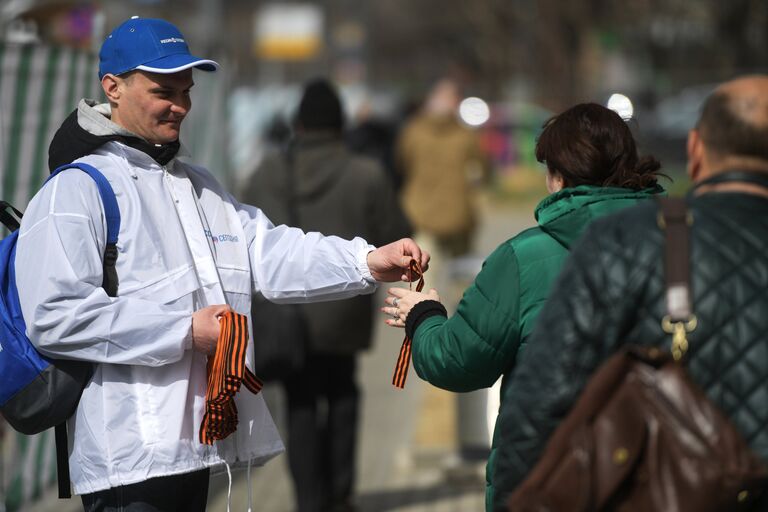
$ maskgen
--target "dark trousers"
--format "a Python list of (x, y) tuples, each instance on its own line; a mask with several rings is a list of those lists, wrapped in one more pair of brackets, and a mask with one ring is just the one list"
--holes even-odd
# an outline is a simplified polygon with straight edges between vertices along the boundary
[(298, 512), (315, 512), (335, 510), (348, 510), (354, 484), (359, 391), (355, 380), (356, 355), (310, 354), (305, 369), (284, 383), (287, 398), (288, 420), (288, 457), (296, 495)]
[(177, 475), (154, 478), (139, 483), (116, 487), (81, 496), (85, 512), (204, 512), (206, 508), (209, 482), (209, 468), (198, 471)]

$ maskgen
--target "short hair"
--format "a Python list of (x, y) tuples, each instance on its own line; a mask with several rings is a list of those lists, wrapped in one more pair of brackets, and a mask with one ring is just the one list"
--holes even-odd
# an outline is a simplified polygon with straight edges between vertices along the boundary
[(575, 106), (549, 119), (544, 125), (543, 130), (537, 141), (535, 153), (538, 161), (546, 164), (550, 172), (556, 172), (561, 175), (567, 188), (582, 185), (623, 187), (636, 190), (656, 186), (660, 162), (651, 156), (639, 158), (635, 140), (625, 121), (614, 111), (595, 103), (584, 103)]
[[(730, 156), (749, 157), (768, 160), (768, 122), (754, 122), (753, 119), (768, 120), (768, 101), (753, 96), (748, 98), (738, 98), (726, 91), (716, 91), (707, 98), (702, 108), (702, 112), (696, 126), (707, 149), (721, 156)], [(740, 114), (740, 110), (749, 111), (753, 114), (748, 117)], [(755, 112), (762, 107), (765, 112)]]

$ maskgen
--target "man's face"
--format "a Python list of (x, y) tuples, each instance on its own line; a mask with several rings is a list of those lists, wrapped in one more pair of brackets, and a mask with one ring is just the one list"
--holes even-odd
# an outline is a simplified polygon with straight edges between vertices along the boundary
[(114, 77), (118, 82), (119, 96), (113, 109), (112, 120), (119, 125), (154, 144), (164, 144), (176, 141), (179, 137), (181, 123), (191, 109), (190, 90), (194, 83), (192, 77), (192, 68), (173, 74), (162, 74), (137, 71), (125, 77)]

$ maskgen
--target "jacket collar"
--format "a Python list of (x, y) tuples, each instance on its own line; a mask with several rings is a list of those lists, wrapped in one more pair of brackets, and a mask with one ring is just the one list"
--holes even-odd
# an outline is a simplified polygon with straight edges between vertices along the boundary
[(51, 171), (60, 166), (92, 153), (107, 142), (117, 141), (143, 152), (161, 165), (165, 165), (175, 157), (179, 151), (181, 144), (177, 141), (161, 145), (152, 144), (111, 121), (111, 110), (108, 104), (98, 104), (94, 101), (84, 99), (78, 104), (78, 108), (67, 117), (54, 136), (49, 148), (49, 167)]

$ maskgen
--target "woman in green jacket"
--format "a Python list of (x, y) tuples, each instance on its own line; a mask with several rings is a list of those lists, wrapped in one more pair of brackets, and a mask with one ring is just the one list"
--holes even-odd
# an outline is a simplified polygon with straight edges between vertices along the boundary
[[(547, 165), (546, 186), (550, 194), (535, 209), (538, 226), (524, 231), (500, 245), (486, 260), (474, 283), (465, 291), (454, 315), (449, 318), (434, 289), (426, 293), (413, 292), (403, 288), (392, 288), (382, 311), (394, 317), (386, 321), (389, 325), (405, 328), (412, 341), (413, 366), (420, 377), (438, 387), (455, 392), (466, 392), (492, 386), (499, 377), (503, 377), (501, 395), (505, 397), (506, 385), (550, 289), (572, 245), (592, 220), (664, 192), (657, 182), (660, 163), (652, 157), (639, 158), (633, 137), (625, 122), (614, 112), (597, 104), (578, 104), (547, 121), (536, 145), (537, 160)], [(494, 488), (487, 470), (486, 509), (491, 510)], [(496, 435), (487, 467), (493, 467)]]

